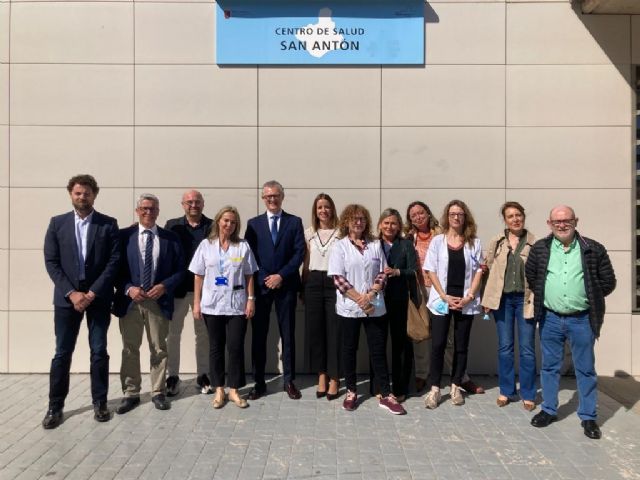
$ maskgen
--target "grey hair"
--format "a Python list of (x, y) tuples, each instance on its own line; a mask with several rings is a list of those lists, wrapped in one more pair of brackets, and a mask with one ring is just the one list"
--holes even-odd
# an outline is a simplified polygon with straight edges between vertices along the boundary
[(156, 206), (160, 207), (159, 206), (159, 201), (158, 197), (153, 194), (149, 193), (142, 193), (138, 198), (137, 202), (136, 203), (136, 208), (139, 208), (142, 202), (146, 200), (149, 200), (155, 202)]
[(265, 182), (262, 187), (263, 192), (265, 188), (278, 188), (284, 197), (285, 190), (281, 183), (275, 180), (271, 180), (266, 182)]

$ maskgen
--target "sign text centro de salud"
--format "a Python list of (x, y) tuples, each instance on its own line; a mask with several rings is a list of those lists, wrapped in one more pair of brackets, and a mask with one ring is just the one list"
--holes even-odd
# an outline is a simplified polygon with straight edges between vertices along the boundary
[(307, 0), (288, 1), (284, 0), (218, 0), (216, 8), (216, 63), (221, 64), (316, 64), (321, 65), (344, 64), (424, 64), (424, 0), (327, 1)]

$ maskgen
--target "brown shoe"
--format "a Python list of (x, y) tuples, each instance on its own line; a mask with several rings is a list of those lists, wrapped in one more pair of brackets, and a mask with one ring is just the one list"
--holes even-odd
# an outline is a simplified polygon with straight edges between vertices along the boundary
[(212, 405), (214, 409), (219, 409), (223, 407), (225, 405), (226, 401), (226, 396), (224, 390), (216, 390), (216, 392), (214, 398), (212, 402)]
[(536, 405), (535, 402), (528, 400), (523, 400), (523, 407), (525, 410), (530, 412), (536, 409)]
[(510, 398), (501, 396), (496, 399), (496, 403), (498, 407), (504, 407), (510, 403)]
[(235, 391), (236, 392), (229, 392), (228, 399), (232, 402), (238, 407), (242, 409), (246, 408), (249, 406), (248, 402)]
[(460, 386), (468, 395), (477, 394), (484, 394), (485, 392), (484, 388), (481, 386), (476, 384), (471, 380), (470, 379), (467, 381), (462, 383)]
[(298, 389), (293, 382), (289, 382), (284, 386), (284, 390), (287, 394), (290, 399), (297, 400), (301, 398), (301, 393)]

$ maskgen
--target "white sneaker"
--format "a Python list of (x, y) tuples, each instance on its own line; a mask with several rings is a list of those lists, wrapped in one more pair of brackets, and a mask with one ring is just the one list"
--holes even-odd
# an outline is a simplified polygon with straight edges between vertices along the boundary
[(425, 399), (425, 407), (429, 409), (433, 409), (437, 408), (441, 398), (440, 388), (438, 387), (432, 386), (430, 390)]
[(451, 384), (450, 396), (452, 404), (458, 406), (464, 405), (465, 401), (460, 387), (454, 384)]

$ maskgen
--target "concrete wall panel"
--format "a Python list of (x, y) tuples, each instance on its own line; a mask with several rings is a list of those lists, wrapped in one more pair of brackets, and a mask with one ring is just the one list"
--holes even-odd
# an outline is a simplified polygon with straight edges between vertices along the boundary
[(255, 188), (257, 173), (257, 129), (253, 127), (136, 127), (135, 136), (135, 184), (139, 187), (185, 188), (194, 187), (201, 188), (226, 187)]
[(11, 68), (11, 110), (12, 124), (17, 125), (131, 125), (133, 118), (133, 70), (131, 66), (104, 65), (62, 65), (58, 64), (38, 65), (14, 64)]
[(382, 74), (382, 123), (386, 126), (493, 126), (505, 125), (505, 79), (504, 66), (485, 65), (479, 66), (453, 66), (434, 65), (432, 66), (401, 69), (384, 68)]
[(53, 2), (49, 3), (19, 3), (11, 7), (11, 62), (46, 63), (133, 63), (133, 3), (89, 2)]
[(385, 127), (382, 131), (382, 188), (473, 188), (479, 186), (487, 188), (503, 188), (505, 184), (505, 129), (501, 127)]

